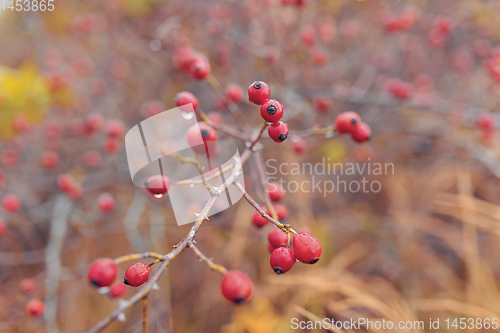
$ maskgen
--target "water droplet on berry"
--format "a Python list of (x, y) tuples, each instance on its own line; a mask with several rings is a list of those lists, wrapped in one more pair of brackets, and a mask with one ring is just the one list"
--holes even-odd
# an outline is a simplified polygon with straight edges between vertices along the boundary
[(194, 116), (194, 112), (182, 112), (181, 114), (184, 119), (189, 120), (193, 118)]
[(158, 199), (162, 198), (164, 195), (162, 194), (153, 194), (154, 197)]

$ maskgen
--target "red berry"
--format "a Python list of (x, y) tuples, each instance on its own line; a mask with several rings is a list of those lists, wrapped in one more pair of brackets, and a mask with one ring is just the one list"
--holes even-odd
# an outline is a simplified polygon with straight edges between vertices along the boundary
[(480, 128), (484, 130), (487, 129), (493, 129), (495, 126), (495, 117), (490, 113), (482, 113), (476, 117), (476, 125)]
[(34, 279), (30, 278), (25, 278), (19, 282), (18, 287), (20, 292), (27, 295), (31, 295), (35, 293), (37, 289), (38, 285), (36, 281)]
[(240, 103), (243, 98), (243, 89), (237, 84), (232, 84), (226, 85), (225, 92), (226, 98), (234, 103)]
[[(252, 218), (252, 222), (256, 227), (260, 228), (268, 224), (269, 222), (267, 219), (262, 216), (261, 215), (256, 209), (253, 213)], [(269, 215), (268, 211), (267, 214)]]
[(192, 126), (188, 129), (187, 136), (187, 141), (192, 150), (196, 153), (202, 155), (206, 155), (213, 151), (216, 145), (216, 142), (218, 138), (217, 132), (211, 127), (204, 123), (199, 123)]
[(306, 141), (303, 138), (297, 137), (292, 140), (292, 148), (294, 152), (300, 154), (304, 153), (307, 149), (308, 146)]
[(211, 123), (216, 126), (219, 126), (223, 124), (223, 118), (218, 111), (214, 111), (212, 112), (207, 113), (207, 116)]
[(353, 130), (355, 131), (351, 132), (351, 136), (354, 141), (358, 143), (363, 143), (366, 141), (370, 140), (372, 133), (371, 128), (365, 123), (361, 123)]
[(269, 86), (264, 82), (260, 81), (256, 81), (250, 85), (248, 89), (248, 91), (249, 101), (255, 104), (260, 105), (267, 101), (270, 97), (271, 92)]
[(6, 223), (1, 218), (0, 221), (0, 237), (4, 235), (7, 231), (8, 228)]
[(322, 249), (321, 244), (317, 238), (306, 232), (301, 232), (294, 236), (293, 241), (293, 249), (296, 259), (304, 263), (312, 264), (316, 263), (319, 259), (321, 255)]
[(17, 114), (13, 117), (12, 124), (13, 128), (15, 132), (20, 133), (26, 132), (26, 131), (30, 129), (31, 125), (30, 121), (26, 115), (24, 114)]
[(238, 304), (242, 303), (246, 301), (251, 297), (253, 289), (251, 281), (247, 275), (240, 271), (230, 271), (224, 275), (221, 285), (221, 292), (226, 299), (231, 302)]
[(274, 182), (267, 184), (267, 191), (271, 200), (271, 201), (276, 202), (280, 200), (284, 197), (284, 192), (283, 188), (279, 185), (279, 183)]
[(88, 150), (83, 156), (83, 160), (85, 165), (90, 168), (93, 168), (98, 166), (101, 164), (102, 158), (101, 154), (98, 151), (94, 150)]
[(125, 128), (122, 122), (117, 120), (109, 120), (106, 127), (106, 133), (109, 137), (116, 138), (123, 136), (125, 132)]
[(271, 267), (277, 275), (288, 272), (292, 268), (296, 261), (294, 253), (292, 250), (286, 247), (278, 247), (271, 253), (270, 262)]
[(47, 169), (52, 169), (58, 166), (60, 161), (59, 155), (56, 151), (48, 150), (47, 150), (42, 152), (42, 166)]
[(197, 99), (192, 93), (185, 91), (178, 93), (175, 97), (174, 101), (175, 101), (177, 107), (180, 107), (184, 105), (191, 104), (192, 104), (193, 110), (195, 111), (198, 109), (199, 103)]
[(97, 200), (99, 210), (105, 213), (109, 213), (115, 209), (115, 199), (108, 193), (103, 193), (101, 194), (100, 194)]
[(94, 286), (99, 288), (102, 287), (107, 287), (111, 285), (116, 278), (118, 269), (115, 261), (109, 258), (99, 258), (94, 261), (91, 265), (88, 271), (87, 277), (90, 283)]
[(170, 180), (167, 176), (159, 175), (154, 175), (156, 176), (149, 177), (144, 183), (144, 188), (151, 192), (153, 195), (161, 197), (162, 196), (167, 193), (171, 185), (171, 181)]
[(393, 79), (388, 82), (387, 88), (390, 94), (397, 98), (402, 99), (406, 99), (410, 97), (411, 93), (411, 89), (410, 85), (404, 82), (399, 79)]
[(261, 105), (260, 110), (261, 115), (263, 119), (267, 121), (267, 122), (274, 123), (278, 122), (283, 116), (283, 106), (277, 100), (271, 99), (272, 100), (268, 100)]
[(316, 40), (316, 29), (311, 25), (307, 25), (302, 28), (301, 33), (301, 39), (304, 44), (309, 47), (310, 47), (315, 44)]
[(109, 291), (109, 295), (114, 299), (121, 298), (126, 294), (127, 290), (127, 288), (125, 284), (121, 281), (117, 281), (110, 289)]
[(198, 54), (200, 55), (196, 55), (190, 66), (189, 74), (194, 78), (200, 80), (204, 79), (209, 75), (211, 70), (210, 65), (207, 59), (204, 55)]
[(313, 104), (316, 110), (320, 112), (326, 112), (329, 110), (330, 106), (330, 102), (323, 96), (318, 96), (320, 95), (313, 97)]
[(287, 124), (282, 122), (277, 122), (268, 127), (268, 135), (276, 142), (280, 143), (287, 139), (289, 131), (288, 128)]
[(119, 143), (117, 139), (110, 137), (105, 140), (103, 147), (106, 152), (110, 154), (112, 154), (118, 151), (120, 146), (119, 147)]
[(175, 68), (181, 70), (185, 70), (185, 71), (189, 70), (191, 64), (193, 59), (192, 58), (193, 52), (189, 47), (183, 46), (178, 46), (173, 53), (172, 57), (172, 61)]
[(335, 128), (338, 134), (342, 134), (351, 133), (361, 121), (361, 120), (358, 114), (354, 112), (350, 111), (346, 112), (344, 112), (339, 115), (336, 119), (335, 126)]
[(25, 307), (25, 311), (28, 316), (33, 317), (41, 317), (44, 313), (45, 308), (44, 304), (41, 300), (37, 299), (35, 299), (28, 302)]
[(283, 246), (287, 246), (288, 240), (288, 235), (279, 228), (275, 227), (269, 232), (268, 237), (268, 241), (270, 245), (274, 248), (280, 247)]
[(99, 130), (103, 127), (105, 121), (103, 116), (101, 113), (97, 112), (91, 112), (87, 117), (85, 125), (88, 132), (91, 133), (95, 132)]
[(19, 198), (16, 195), (12, 194), (6, 194), (3, 199), (2, 202), (2, 208), (8, 212), (14, 213), (19, 211), (21, 207), (21, 202)]
[(141, 262), (138, 262), (128, 268), (125, 274), (124, 283), (133, 287), (137, 287), (143, 284), (148, 281), (151, 272), (151, 268), (147, 265)]
[(286, 207), (280, 204), (277, 204), (273, 206), (278, 216), (278, 218), (280, 221), (286, 219), (288, 216), (288, 211)]
[(140, 112), (144, 117), (148, 118), (160, 113), (161, 112), (165, 110), (165, 106), (162, 101), (155, 100), (151, 100), (153, 101), (144, 102), (146, 103), (142, 104)]

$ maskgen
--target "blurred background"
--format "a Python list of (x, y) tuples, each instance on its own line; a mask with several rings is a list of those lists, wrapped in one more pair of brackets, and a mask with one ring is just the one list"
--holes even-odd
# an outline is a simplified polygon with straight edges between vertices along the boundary
[[(283, 333), (292, 331), (291, 319), (308, 320), (365, 318), (412, 321), (442, 318), (440, 332), (467, 332), (442, 325), (445, 318), (496, 318), (500, 311), (499, 275), (500, 227), (500, 148), (497, 135), (500, 80), (500, 1), (392, 1), (264, 0), (242, 1), (163, 1), (158, 0), (54, 1), (53, 11), (11, 9), (0, 1), (0, 199), (0, 332), (81, 332), (90, 328), (119, 305), (115, 299), (97, 293), (85, 278), (90, 263), (98, 257), (115, 257), (147, 250), (165, 254), (189, 232), (190, 226), (176, 226), (169, 198), (154, 199), (132, 183), (125, 154), (124, 133), (142, 120), (175, 106), (174, 97), (181, 91), (191, 91), (212, 119), (244, 133), (261, 127), (258, 107), (247, 102), (246, 88), (256, 79), (269, 83), (273, 96), (284, 105), (290, 139), (279, 145), (264, 135), (262, 152), (245, 167), (247, 190), (259, 204), (264, 200), (254, 174), (254, 163), (284, 168), (272, 175), (288, 189), (282, 204), (290, 211), (287, 220), (295, 229), (312, 231), (323, 243), (323, 258), (314, 266), (297, 265), (291, 272), (277, 277), (270, 268), (266, 237), (270, 226), (257, 230), (250, 221), (254, 209), (243, 200), (204, 223), (196, 238), (198, 247), (218, 264), (246, 272), (255, 284), (252, 302), (236, 307), (225, 301), (218, 291), (222, 275), (212, 271), (190, 251), (184, 251), (170, 266), (150, 299), (150, 331), (159, 332)], [(336, 179), (336, 175), (289, 171), (303, 163), (337, 165), (392, 165), (388, 172), (338, 172), (341, 180), (378, 182), (380, 191), (293, 191), (286, 184)], [(373, 140), (360, 146), (348, 137), (312, 130), (332, 126), (338, 114), (355, 110), (373, 130)], [(126, 320), (113, 323), (104, 332), (141, 332), (141, 309), (137, 305), (126, 312)], [(198, 52), (207, 58), (212, 72), (200, 81), (186, 71), (186, 60)], [(43, 299), (46, 314), (39, 318), (28, 318), (24, 309), (29, 299)], [(224, 88), (233, 83), (244, 89), (242, 102), (229, 101)], [(39, 287), (27, 290), (19, 283), (26, 278)], [(120, 266), (119, 277), (123, 276), (126, 266)], [(129, 288), (126, 298), (137, 291)]]

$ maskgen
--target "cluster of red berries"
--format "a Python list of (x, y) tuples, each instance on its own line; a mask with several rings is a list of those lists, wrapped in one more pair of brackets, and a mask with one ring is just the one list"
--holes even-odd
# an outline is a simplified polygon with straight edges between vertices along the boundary
[(414, 26), (418, 19), (420, 15), (419, 11), (416, 7), (412, 6), (407, 6), (400, 15), (390, 12), (385, 13), (383, 18), (383, 22), (385, 29), (389, 32), (394, 32), (405, 31), (409, 30)]
[(88, 271), (87, 278), (93, 287), (100, 288), (109, 287), (109, 295), (115, 299), (123, 297), (127, 292), (126, 285), (137, 287), (148, 281), (151, 271), (151, 267), (141, 262), (136, 263), (130, 266), (126, 271), (123, 281), (119, 281), (115, 282), (118, 271), (117, 263), (113, 260), (108, 258), (99, 258), (92, 263)]
[[(25, 306), (25, 313), (29, 316), (35, 318), (41, 317), (44, 313), (45, 310), (45, 306), (43, 301), (39, 299), (30, 299)], [(33, 279), (29, 278), (25, 278), (19, 282), (18, 287), (19, 291), (26, 296), (31, 297), (37, 292), (38, 286), (37, 282)]]
[(410, 98), (410, 97), (412, 93), (412, 89), (411, 85), (397, 78), (394, 78), (387, 81), (387, 91), (393, 96), (399, 99), (404, 100)]
[[(282, 274), (288, 272), (294, 265), (297, 260), (303, 263), (310, 264), (315, 264), (320, 258), (322, 251), (322, 247), (320, 241), (315, 237), (309, 233), (303, 232), (293, 235), (291, 233), (287, 234), (279, 228), (275, 227), (268, 233), (268, 247), (271, 253), (270, 260), (270, 265), (276, 274)], [(293, 246), (293, 250), (289, 246), (289, 237)]]
[(174, 50), (172, 58), (173, 66), (179, 70), (183, 70), (187, 74), (193, 78), (199, 80), (203, 80), (209, 75), (211, 71), (210, 64), (206, 56), (200, 53), (194, 51), (190, 48), (182, 45), (183, 46), (179, 46)]
[(265, 82), (260, 81), (256, 81), (250, 85), (248, 89), (248, 93), (249, 101), (260, 106), (260, 113), (263, 119), (271, 124), (268, 129), (268, 134), (274, 141), (279, 143), (284, 141), (287, 139), (289, 132), (287, 124), (279, 120), (283, 117), (283, 106), (276, 100), (270, 99), (271, 91), (269, 87)]
[(371, 139), (372, 133), (371, 129), (368, 124), (362, 122), (360, 116), (356, 113), (351, 111), (347, 111), (342, 113), (336, 118), (335, 127), (336, 132), (341, 135), (344, 134), (350, 134), (353, 140), (358, 143), (363, 143)]
[(432, 30), (429, 32), (427, 40), (429, 44), (433, 47), (438, 47), (444, 44), (454, 27), (454, 22), (448, 17), (437, 17), (434, 21)]

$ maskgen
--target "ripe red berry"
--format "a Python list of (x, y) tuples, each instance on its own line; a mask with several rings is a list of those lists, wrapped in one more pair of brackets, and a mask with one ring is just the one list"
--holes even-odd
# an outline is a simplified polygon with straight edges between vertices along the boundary
[(198, 108), (199, 104), (198, 100), (192, 93), (185, 91), (178, 93), (175, 97), (174, 101), (175, 101), (177, 107), (180, 107), (184, 105), (191, 104), (192, 104), (193, 109), (195, 112)]
[(283, 116), (283, 106), (277, 100), (271, 99), (272, 100), (268, 100), (261, 105), (260, 110), (260, 111), (262, 118), (268, 122), (273, 123), (277, 123)]
[(110, 120), (107, 122), (106, 129), (106, 134), (110, 137), (114, 138), (118, 138), (122, 136), (125, 132), (125, 128), (123, 123), (121, 121), (115, 120)]
[(308, 146), (306, 141), (302, 138), (301, 137), (297, 137), (292, 140), (292, 148), (295, 153), (300, 154), (304, 153), (306, 151)]
[(162, 101), (155, 100), (151, 100), (153, 101), (148, 101), (142, 104), (141, 107), (140, 111), (143, 116), (147, 118), (151, 117), (165, 110), (165, 106)]
[(271, 253), (270, 262), (271, 267), (277, 275), (288, 272), (294, 265), (296, 261), (294, 253), (292, 250), (286, 247), (278, 247)]
[(44, 313), (45, 308), (44, 304), (41, 300), (37, 299), (33, 299), (26, 304), (25, 309), (26, 314), (31, 317), (41, 317)]
[(31, 295), (35, 293), (37, 289), (38, 285), (36, 281), (34, 279), (30, 278), (25, 278), (19, 282), (18, 287), (20, 292), (26, 295)]
[(219, 126), (223, 124), (223, 118), (219, 112), (215, 111), (207, 113), (207, 116), (211, 123), (215, 126)]
[(85, 125), (86, 129), (89, 133), (92, 133), (97, 131), (101, 129), (105, 122), (104, 118), (102, 114), (98, 112), (92, 112), (87, 116)]
[(281, 200), (284, 196), (284, 191), (280, 184), (276, 182), (272, 182), (267, 185), (267, 191), (271, 200), (271, 201), (276, 202)]
[(287, 246), (288, 240), (288, 235), (279, 228), (275, 227), (269, 232), (268, 237), (268, 241), (270, 245), (274, 248), (280, 247), (283, 246)]
[(156, 175), (148, 178), (144, 183), (144, 188), (148, 190), (150, 192), (156, 197), (160, 197), (166, 194), (168, 191), (171, 185), (171, 181), (170, 180), (167, 176), (161, 175)]
[(126, 294), (127, 290), (127, 288), (125, 284), (121, 281), (117, 281), (110, 289), (109, 291), (109, 295), (114, 299), (121, 298)]
[(8, 228), (6, 223), (1, 218), (0, 221), (0, 237), (1, 237), (6, 233)]
[(411, 86), (408, 84), (404, 82), (399, 79), (392, 79), (388, 81), (387, 88), (388, 92), (395, 97), (399, 99), (407, 99), (410, 97), (411, 93)]
[(124, 283), (133, 287), (137, 287), (143, 284), (148, 281), (151, 272), (151, 268), (147, 265), (141, 262), (139, 262), (134, 264), (128, 268), (125, 274)]
[(193, 78), (200, 80), (204, 79), (209, 75), (211, 70), (210, 65), (208, 59), (203, 55), (199, 54), (194, 57), (194, 59), (191, 64), (190, 68), (189, 73)]
[(106, 139), (103, 146), (105, 152), (109, 153), (107, 154), (112, 154), (117, 152), (119, 150), (120, 146), (118, 140), (114, 138), (110, 137)]
[(213, 151), (216, 145), (218, 137), (217, 133), (214, 128), (211, 127), (204, 123), (199, 123), (190, 127), (187, 132), (187, 141), (192, 150), (196, 153), (202, 155), (206, 155)]
[(94, 261), (91, 265), (87, 273), (87, 277), (90, 283), (94, 286), (99, 288), (102, 287), (107, 287), (111, 285), (116, 278), (118, 269), (115, 261), (109, 258), (99, 258)]
[(307, 25), (302, 28), (300, 35), (302, 41), (306, 46), (310, 47), (315, 44), (316, 40), (316, 29), (311, 25)]
[(330, 107), (330, 103), (326, 97), (318, 95), (313, 98), (313, 104), (316, 110), (320, 112), (326, 112), (328, 111)]
[(480, 128), (484, 130), (493, 129), (495, 126), (495, 117), (490, 113), (482, 113), (477, 116), (476, 121), (476, 125)]
[(370, 140), (372, 133), (371, 128), (365, 123), (361, 123), (351, 132), (351, 136), (354, 141), (358, 143), (363, 143), (366, 141)]
[(246, 301), (251, 297), (253, 289), (252, 283), (247, 275), (240, 271), (230, 271), (224, 275), (221, 285), (221, 292), (226, 299), (231, 302), (238, 304), (242, 303)]
[(277, 247), (272, 246), (269, 242), (267, 245), (268, 252), (271, 254), (276, 248)]
[(21, 202), (20, 200), (16, 195), (12, 194), (8, 194), (6, 195), (5, 195), (2, 201), (2, 206), (4, 210), (11, 213), (15, 213), (19, 211), (21, 207)]
[(42, 156), (41, 158), (42, 162), (42, 166), (47, 169), (52, 169), (58, 166), (60, 162), (59, 154), (55, 151), (51, 150), (46, 150), (42, 152)]
[[(252, 222), (256, 227), (260, 228), (268, 224), (270, 222), (262, 216), (261, 215), (256, 209), (253, 213), (252, 218)], [(269, 212), (265, 212), (268, 214), (269, 216)]]
[(96, 150), (91, 149), (91, 150), (86, 151), (83, 156), (83, 161), (86, 166), (90, 168), (92, 168), (96, 167), (100, 165), (102, 160), (102, 155)]
[(358, 114), (354, 112), (350, 111), (346, 112), (344, 112), (339, 115), (336, 119), (335, 126), (335, 128), (338, 134), (342, 134), (351, 133), (361, 121), (361, 120)]
[(316, 263), (319, 259), (321, 255), (322, 249), (321, 244), (317, 238), (306, 232), (301, 232), (293, 236), (293, 249), (296, 259), (304, 263), (312, 264)]
[(240, 103), (243, 98), (243, 89), (237, 84), (232, 83), (232, 84), (227, 85), (225, 89), (225, 95), (228, 100), (234, 103)]
[(99, 210), (105, 213), (109, 213), (115, 209), (115, 199), (108, 193), (104, 193), (100, 194), (97, 200), (97, 202)]
[(282, 122), (277, 122), (268, 127), (268, 135), (276, 142), (280, 143), (286, 140), (289, 132), (287, 124)]
[(271, 92), (269, 86), (264, 82), (260, 81), (256, 81), (250, 85), (248, 89), (248, 91), (249, 101), (255, 104), (260, 105), (267, 101), (270, 97)]
[(288, 216), (288, 211), (286, 207), (280, 204), (277, 204), (273, 206), (278, 216), (278, 218), (280, 221), (286, 219)]

